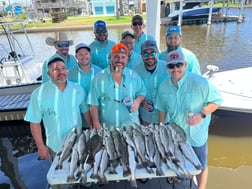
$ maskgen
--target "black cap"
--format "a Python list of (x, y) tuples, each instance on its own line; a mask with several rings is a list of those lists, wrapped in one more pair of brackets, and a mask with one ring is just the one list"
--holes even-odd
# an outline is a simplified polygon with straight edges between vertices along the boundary
[(136, 21), (136, 20), (140, 20), (138, 21), (143, 22), (143, 17), (139, 15), (136, 15), (132, 17), (132, 23)]
[(135, 36), (133, 35), (134, 34), (129, 31), (126, 31), (122, 33), (121, 38), (122, 39), (123, 39), (127, 36), (132, 36), (130, 37), (135, 38)]

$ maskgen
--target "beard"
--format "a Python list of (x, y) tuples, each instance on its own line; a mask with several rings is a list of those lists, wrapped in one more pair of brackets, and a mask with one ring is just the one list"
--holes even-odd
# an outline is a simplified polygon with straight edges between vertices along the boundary
[(108, 36), (106, 33), (105, 35), (99, 36), (96, 37), (97, 40), (103, 42), (107, 40)]
[(179, 46), (177, 45), (167, 45), (167, 48), (168, 52), (175, 50), (177, 50)]
[(117, 73), (122, 73), (123, 69), (122, 67), (118, 67), (111, 64), (111, 68), (112, 72)]
[(154, 61), (150, 62), (146, 62), (148, 61), (144, 62), (144, 64), (147, 68), (151, 68), (156, 66), (157, 62), (158, 61), (154, 58), (151, 59)]

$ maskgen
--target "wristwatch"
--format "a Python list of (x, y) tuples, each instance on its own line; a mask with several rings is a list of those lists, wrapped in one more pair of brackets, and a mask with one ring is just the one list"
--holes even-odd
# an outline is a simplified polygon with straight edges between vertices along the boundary
[(203, 119), (206, 118), (206, 114), (205, 113), (201, 111), (200, 114)]

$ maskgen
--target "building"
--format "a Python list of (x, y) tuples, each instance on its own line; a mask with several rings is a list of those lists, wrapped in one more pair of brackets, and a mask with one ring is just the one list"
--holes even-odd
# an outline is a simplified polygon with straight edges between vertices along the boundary
[(47, 13), (49, 14), (57, 12), (61, 12), (65, 13), (66, 16), (70, 16), (84, 14), (88, 14), (89, 10), (89, 4), (88, 0), (81, 0), (77, 1), (71, 0), (34, 0), (33, 5), (37, 12)]

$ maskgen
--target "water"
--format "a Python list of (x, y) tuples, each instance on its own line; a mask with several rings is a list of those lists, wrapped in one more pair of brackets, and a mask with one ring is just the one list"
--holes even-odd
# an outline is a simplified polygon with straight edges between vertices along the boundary
[[(183, 46), (193, 51), (198, 57), (203, 74), (206, 70), (206, 65), (211, 64), (218, 66), (221, 71), (245, 67), (252, 66), (252, 19), (252, 9), (244, 9), (244, 13), (246, 16), (246, 21), (239, 24), (236, 22), (218, 23), (214, 23), (211, 25), (202, 25), (182, 26)], [(211, 124), (209, 139), (209, 165), (217, 167), (237, 168), (244, 165), (247, 166), (252, 166), (252, 142), (251, 138), (252, 134), (252, 120), (243, 118), (239, 119), (235, 119), (221, 120), (217, 118), (216, 121)], [(30, 33), (29, 36), (33, 44), (38, 60), (43, 62), (47, 58), (52, 55), (55, 51), (54, 47), (46, 46), (45, 41), (46, 37), (50, 36), (54, 36), (54, 32), (46, 32), (42, 33)], [(68, 31), (68, 38), (74, 40), (75, 44), (82, 42), (89, 44), (93, 40), (94, 36), (92, 31), (85, 30), (83, 31)], [(123, 28), (109, 28), (109, 38), (115, 41), (119, 41), (121, 33), (126, 30), (130, 30), (130, 26), (126, 26)], [(166, 26), (162, 26), (161, 29), (160, 50), (164, 50), (166, 46), (164, 42)], [(229, 14), (239, 15), (239, 9), (230, 9)], [(70, 53), (74, 54), (74, 47), (70, 47)], [(5, 43), (2, 36), (0, 35), (1, 43)], [(23, 40), (22, 36), (18, 36), (18, 40), (22, 41)]]

